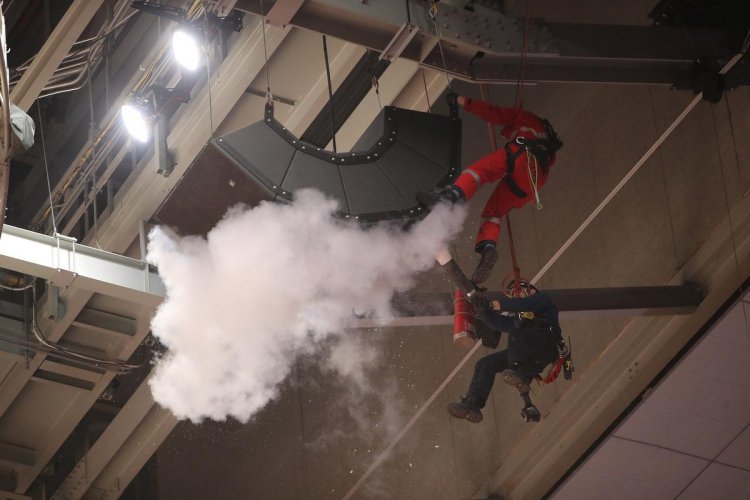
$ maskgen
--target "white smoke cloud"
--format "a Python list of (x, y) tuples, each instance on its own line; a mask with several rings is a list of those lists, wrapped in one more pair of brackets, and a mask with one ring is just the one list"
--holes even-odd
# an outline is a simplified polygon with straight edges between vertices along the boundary
[[(438, 247), (447, 243), (460, 229), (466, 210), (437, 206), (427, 217), (406, 231), (386, 225), (365, 229), (333, 217), (337, 203), (314, 190), (303, 190), (295, 194), (295, 202), (289, 205), (265, 203), (251, 210), (236, 207), (204, 238), (194, 237), (176, 238), (157, 228), (150, 233), (148, 259), (157, 266), (168, 291), (152, 322), (152, 331), (170, 350), (157, 364), (150, 384), (155, 400), (179, 417), (198, 422), (205, 418), (221, 420), (229, 416), (245, 422), (277, 394), (297, 355), (315, 353), (321, 340), (340, 334), (354, 311), (365, 312), (386, 323), (392, 316), (390, 301), (394, 293), (411, 289), (417, 274), (432, 267)], [(369, 364), (365, 353), (352, 354), (351, 346), (343, 343), (327, 360), (343, 376), (363, 377), (357, 368)]]

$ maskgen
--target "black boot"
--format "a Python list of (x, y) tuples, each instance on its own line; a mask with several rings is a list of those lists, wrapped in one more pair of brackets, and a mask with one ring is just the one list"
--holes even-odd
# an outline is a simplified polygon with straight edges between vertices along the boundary
[(508, 384), (516, 388), (520, 393), (524, 394), (528, 394), (530, 388), (528, 382), (523, 379), (519, 373), (514, 370), (510, 369), (505, 369), (501, 374), (503, 380)]
[(467, 395), (462, 397), (461, 401), (457, 403), (451, 403), (447, 406), (447, 410), (450, 415), (456, 418), (465, 419), (472, 423), (480, 423), (483, 419), (480, 406), (477, 400), (477, 397), (473, 395)]
[(437, 192), (433, 191), (420, 191), (416, 193), (416, 198), (419, 203), (429, 209), (430, 209), (440, 202), (446, 202), (454, 204), (464, 200), (463, 194), (459, 188), (451, 185)]
[(494, 245), (495, 244), (488, 244), (483, 247), (480, 252), (481, 257), (472, 277), (472, 281), (477, 284), (483, 283), (489, 278), (493, 268), (498, 259), (498, 253)]

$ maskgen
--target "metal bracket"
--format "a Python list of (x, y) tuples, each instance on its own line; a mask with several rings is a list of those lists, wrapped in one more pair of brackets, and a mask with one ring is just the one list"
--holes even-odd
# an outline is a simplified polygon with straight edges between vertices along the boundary
[(44, 302), (43, 313), (43, 317), (53, 321), (56, 321), (62, 318), (65, 314), (65, 305), (60, 299), (59, 295), (60, 291), (59, 287), (50, 283), (48, 285), (46, 299)]
[(379, 59), (384, 59), (391, 62), (398, 57), (399, 57), (404, 50), (419, 31), (417, 26), (409, 23), (404, 23), (399, 29), (395, 35), (382, 52)]
[(157, 173), (167, 178), (171, 173), (176, 163), (173, 160), (167, 146), (167, 141), (166, 118), (160, 115), (154, 125), (154, 144), (155, 156), (157, 159)]

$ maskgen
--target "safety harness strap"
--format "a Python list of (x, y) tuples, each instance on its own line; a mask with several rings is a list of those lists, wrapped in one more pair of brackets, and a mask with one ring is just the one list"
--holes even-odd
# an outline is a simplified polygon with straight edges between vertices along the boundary
[[(541, 166), (545, 175), (547, 175), (552, 156), (564, 145), (548, 120), (542, 118), (542, 122), (545, 129), (546, 137), (538, 139), (532, 139), (517, 137), (516, 140), (506, 143), (504, 147), (506, 154), (507, 175), (504, 180), (513, 194), (520, 198), (524, 198), (528, 195), (524, 190), (520, 188), (513, 177), (514, 173), (516, 160), (521, 154), (525, 152), (535, 157)], [(512, 149), (511, 145), (518, 146)]]

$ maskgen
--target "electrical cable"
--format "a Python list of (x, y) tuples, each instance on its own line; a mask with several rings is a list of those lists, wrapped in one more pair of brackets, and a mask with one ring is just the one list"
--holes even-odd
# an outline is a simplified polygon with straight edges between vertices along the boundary
[(37, 341), (42, 345), (56, 352), (65, 354), (76, 359), (87, 361), (101, 367), (109, 367), (106, 369), (113, 369), (121, 373), (126, 373), (141, 366), (140, 364), (130, 364), (125, 361), (99, 358), (94, 356), (79, 352), (73, 349), (67, 348), (49, 341), (42, 331), (38, 323), (37, 316), (37, 304), (36, 289), (33, 285), (33, 281), (23, 289), (31, 288), (32, 292), (32, 332)]
[(27, 283), (21, 286), (11, 286), (0, 284), (0, 289), (16, 292), (24, 292), (31, 289), (32, 293), (32, 306), (31, 331), (39, 345), (0, 335), (0, 341), (17, 345), (26, 349), (39, 350), (38, 345), (42, 346), (46, 349), (40, 349), (45, 352), (54, 353), (64, 358), (80, 361), (90, 364), (98, 368), (111, 367), (106, 369), (114, 369), (120, 373), (126, 373), (133, 369), (141, 367), (141, 364), (132, 364), (119, 360), (103, 359), (76, 351), (50, 342), (42, 332), (37, 321), (37, 301), (35, 284), (38, 279), (35, 277)]

